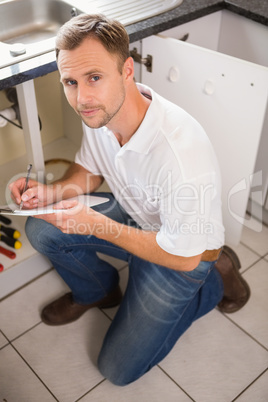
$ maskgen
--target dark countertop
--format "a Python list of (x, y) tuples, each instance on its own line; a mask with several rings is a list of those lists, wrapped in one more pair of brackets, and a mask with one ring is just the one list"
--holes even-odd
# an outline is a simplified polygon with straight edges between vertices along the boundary
[[(128, 26), (126, 28), (130, 38), (130, 42), (134, 42), (168, 29), (221, 10), (225, 9), (260, 23), (264, 25), (268, 26), (268, 0), (185, 0), (179, 7), (159, 15)], [(50, 52), (16, 64), (0, 69), (0, 90), (17, 85), (21, 83), (47, 74), (57, 70), (54, 52)]]

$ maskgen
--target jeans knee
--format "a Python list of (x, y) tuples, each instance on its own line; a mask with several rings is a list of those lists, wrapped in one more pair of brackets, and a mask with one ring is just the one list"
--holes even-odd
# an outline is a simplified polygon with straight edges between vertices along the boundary
[(25, 226), (25, 230), (27, 237), (31, 244), (33, 248), (34, 248), (41, 253), (46, 254), (46, 249), (49, 249), (53, 248), (54, 241), (53, 240), (53, 236), (55, 239), (57, 235), (56, 231), (58, 230), (54, 226), (49, 224), (43, 220), (31, 217), (29, 217), (26, 222)]
[(131, 362), (130, 360), (127, 369), (124, 365), (122, 361), (121, 364), (119, 359), (112, 359), (108, 358), (101, 353), (100, 354), (98, 360), (98, 368), (101, 374), (114, 385), (123, 387), (137, 380), (140, 376), (135, 376), (131, 368)]
[(124, 386), (128, 384), (128, 382), (123, 378), (124, 376), (122, 375), (120, 367), (115, 367), (114, 363), (104, 361), (102, 358), (99, 358), (98, 363), (98, 368), (101, 374), (113, 384), (119, 386)]

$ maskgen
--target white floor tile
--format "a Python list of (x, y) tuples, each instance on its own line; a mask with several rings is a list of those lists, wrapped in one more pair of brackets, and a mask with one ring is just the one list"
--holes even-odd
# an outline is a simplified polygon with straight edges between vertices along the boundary
[(68, 291), (68, 287), (57, 274), (54, 270), (53, 270), (28, 285), (16, 293), (2, 301), (0, 304), (0, 324), (2, 332), (11, 340), (13, 339), (33, 326), (40, 322), (40, 312), (43, 307), (51, 301), (67, 291)]
[(264, 256), (268, 251), (268, 229), (267, 227), (263, 225), (261, 231), (259, 232), (254, 231), (246, 227), (245, 226), (242, 233), (241, 242), (243, 243), (253, 250), (255, 252), (261, 256)]
[(236, 402), (254, 402), (252, 401), (261, 402), (267, 402), (268, 396), (268, 371), (266, 371), (263, 375), (246, 390), (241, 396), (236, 399)]
[(0, 349), (6, 345), (8, 344), (8, 342), (6, 338), (5, 338), (1, 332), (0, 333)]
[(0, 401), (17, 402), (29, 402), (44, 401), (48, 402), (55, 401), (54, 397), (49, 392), (23, 360), (11, 346), (7, 346), (0, 351)]
[(108, 328), (110, 321), (99, 309), (93, 309), (88, 311), (78, 320), (72, 324), (56, 327), (51, 327), (42, 323), (14, 341), (14, 345), (29, 364), (60, 402), (72, 402), (82, 396), (103, 379), (96, 366), (97, 358), (102, 342), (104, 336)]
[[(172, 351), (160, 365), (167, 373), (167, 375), (157, 366), (136, 382), (126, 387), (116, 387), (103, 378), (96, 368), (97, 356), (105, 333), (118, 308), (103, 310), (109, 319), (98, 309), (89, 310), (79, 321), (69, 325), (60, 327), (49, 327), (40, 322), (40, 311), (48, 303), (67, 291), (68, 288), (53, 270), (4, 300), (0, 304), (0, 375), (0, 400), (11, 402), (35, 402), (38, 394), (38, 400), (48, 402), (55, 400), (49, 391), (50, 390), (60, 402), (72, 402), (82, 397), (81, 402), (178, 402), (189, 402), (190, 398), (181, 389), (197, 402), (229, 402), (241, 394), (235, 401), (242, 402), (266, 402), (268, 393), (268, 372), (257, 378), (268, 367), (268, 354), (260, 344), (268, 347), (267, 307), (268, 301), (268, 228), (264, 227), (260, 233), (244, 228), (241, 243), (238, 247), (232, 247), (237, 253), (242, 265), (241, 271), (250, 285), (252, 294), (246, 306), (239, 312), (225, 316), (215, 310), (195, 323), (178, 342)], [(100, 257), (109, 262), (119, 270), (121, 289), (125, 291), (128, 279), (127, 262), (103, 255)], [(32, 369), (32, 371), (8, 342), (5, 336), (10, 340), (19, 337), (12, 342)], [(168, 375), (176, 381), (182, 389), (171, 380)]]
[(268, 353), (253, 340), (242, 331), (234, 325), (218, 311), (214, 310), (193, 324), (191, 328), (185, 333), (168, 356), (159, 365), (197, 402), (224, 402), (233, 400), (239, 394), (267, 367)]
[(235, 313), (228, 315), (228, 318), (236, 323), (268, 349), (268, 315), (267, 311), (268, 301), (268, 262), (262, 259), (253, 266), (243, 275), (251, 289), (251, 296), (247, 304), (242, 309)]
[(241, 264), (241, 268), (240, 270), (241, 274), (243, 272), (258, 260), (260, 259), (260, 256), (252, 251), (247, 247), (241, 244), (237, 245), (239, 246), (233, 247), (235, 246), (230, 246), (237, 254)]
[(78, 402), (147, 402), (190, 402), (191, 400), (182, 390), (161, 371), (158, 367), (154, 367), (152, 370), (137, 381), (127, 386), (123, 387), (115, 386), (108, 381), (107, 380), (101, 384), (99, 386), (84, 397)]

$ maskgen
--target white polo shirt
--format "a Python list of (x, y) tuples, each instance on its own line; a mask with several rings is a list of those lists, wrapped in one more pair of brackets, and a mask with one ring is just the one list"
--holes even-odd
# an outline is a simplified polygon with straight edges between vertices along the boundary
[(137, 83), (140, 92), (149, 95), (152, 99), (144, 119), (138, 129), (127, 143), (122, 148), (113, 133), (106, 127), (94, 129), (84, 126), (84, 134), (80, 150), (76, 154), (75, 161), (94, 174), (103, 176), (117, 200), (133, 219), (145, 230), (158, 231), (156, 239), (159, 246), (169, 253), (187, 257), (199, 254), (206, 250), (219, 249), (224, 243), (224, 228), (222, 223), (221, 202), (221, 182), (218, 164), (210, 142), (204, 130), (196, 120), (181, 108), (158, 95), (152, 89)]

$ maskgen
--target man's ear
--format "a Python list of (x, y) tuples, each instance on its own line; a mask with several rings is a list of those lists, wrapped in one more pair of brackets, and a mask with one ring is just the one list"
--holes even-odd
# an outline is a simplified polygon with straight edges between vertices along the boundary
[(132, 57), (129, 57), (125, 62), (123, 68), (123, 75), (125, 79), (125, 81), (131, 82), (133, 80), (134, 74), (134, 62)]

